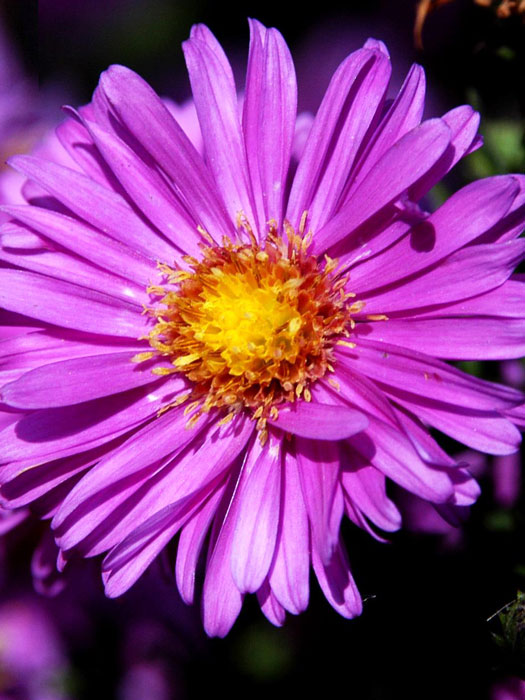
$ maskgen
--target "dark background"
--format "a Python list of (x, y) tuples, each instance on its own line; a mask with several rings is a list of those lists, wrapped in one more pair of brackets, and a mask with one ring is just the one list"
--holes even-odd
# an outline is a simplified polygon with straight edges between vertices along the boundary
[[(341, 694), (359, 700), (490, 698), (490, 686), (502, 675), (516, 671), (491, 641), (491, 632), (498, 632), (498, 620), (485, 621), (524, 588), (525, 544), (524, 498), (506, 513), (493, 501), (490, 477), (483, 478), (484, 494), (475, 506), (460, 543), (453, 546), (438, 535), (395, 534), (390, 544), (379, 544), (353, 527), (344, 528), (355, 579), (367, 600), (360, 620), (344, 621), (328, 606), (313, 580), (309, 610), (297, 618), (290, 617), (283, 629), (275, 629), (262, 617), (255, 600), (248, 599), (238, 621), (226, 640), (208, 640), (200, 629), (198, 608), (181, 611), (174, 584), (161, 589), (167, 603), (149, 597), (148, 577), (120, 602), (77, 594), (77, 600), (93, 619), (89, 635), (79, 639), (60, 618), (69, 614), (60, 597), (48, 603), (69, 646), (75, 699), (114, 698), (125, 663), (124, 637), (135, 616), (166, 626), (165, 636), (143, 652), (160, 663), (172, 679), (174, 698), (201, 698), (213, 693), (246, 698)], [(499, 21), (492, 10), (475, 6), (470, 0), (455, 0), (426, 18), (423, 52), (413, 48), (414, 1), (318, 2), (313, 8), (270, 0), (242, 3), (160, 0), (40, 0), (37, 20), (37, 2), (1, 2), (4, 17), (18, 44), (28, 74), (38, 76), (43, 95), (60, 94), (64, 102), (79, 104), (88, 101), (100, 74), (111, 62), (124, 63), (141, 73), (160, 92), (181, 100), (190, 96), (180, 45), (194, 22), (205, 22), (222, 42), (241, 79), (248, 46), (247, 15), (279, 28), (289, 43), (297, 65), (301, 108), (314, 110), (337, 63), (371, 36), (385, 40), (393, 54), (394, 80), (399, 82), (413, 60), (423, 63), (428, 75), (428, 117), (468, 101), (481, 111), (487, 146), (448, 181), (447, 188), (460, 186), (475, 177), (524, 168), (523, 129), (525, 110), (525, 24), (518, 17)], [(22, 544), (10, 564), (18, 587), (28, 587), (27, 560)], [(65, 595), (75, 601), (75, 585)]]

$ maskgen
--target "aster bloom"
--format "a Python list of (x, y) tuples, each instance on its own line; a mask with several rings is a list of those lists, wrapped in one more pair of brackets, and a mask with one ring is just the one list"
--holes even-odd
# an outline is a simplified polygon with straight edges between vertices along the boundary
[(387, 479), (432, 504), (448, 519), (479, 495), (465, 464), (447, 456), (428, 431), (433, 427), (472, 448), (494, 454), (511, 454), (519, 447), (524, 397), (518, 390), (471, 377), (443, 360), (512, 358), (524, 354), (523, 278), (511, 274), (524, 253), (525, 177), (494, 177), (466, 186), (430, 215), (418, 205), (428, 191), (460, 158), (480, 145), (477, 115), (468, 105), (422, 123), (425, 75), (414, 65), (394, 101), (387, 100), (391, 63), (385, 45), (372, 39), (340, 64), (314, 119), (296, 115), (296, 74), (282, 35), (252, 20), (246, 84), (241, 108), (229, 62), (208, 28), (196, 25), (184, 46), (200, 133), (187, 138), (172, 104), (162, 101), (140, 77), (123, 66), (112, 66), (102, 76), (91, 103), (70, 115), (56, 131), (63, 150), (58, 158), (18, 156), (10, 164), (28, 178), (23, 192), (29, 204), (3, 208), (12, 219), (2, 227), (1, 259), (14, 268), (0, 270), (0, 304), (28, 330), (2, 341), (1, 409), (8, 415), (2, 434), (1, 491), (5, 508), (29, 507), (52, 523), (62, 569), (74, 553), (89, 557), (106, 553), (102, 567), (106, 593), (114, 597), (126, 591), (177, 534), (175, 576), (183, 600), (193, 603), (198, 559), (205, 559), (202, 605), (205, 630), (211, 635), (226, 635), (241, 610), (244, 594), (256, 592), (264, 614), (276, 625), (308, 605), (310, 565), (331, 606), (348, 618), (359, 615), (362, 605), (339, 533), (343, 515), (378, 538), (401, 527), (401, 515), (387, 493)]

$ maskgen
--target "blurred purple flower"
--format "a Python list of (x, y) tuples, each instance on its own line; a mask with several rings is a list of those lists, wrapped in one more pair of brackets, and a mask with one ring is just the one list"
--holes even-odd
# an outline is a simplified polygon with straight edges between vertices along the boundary
[(229, 63), (217, 41), (205, 26), (196, 26), (184, 46), (200, 129), (188, 138), (167, 107), (138, 75), (119, 65), (104, 72), (91, 104), (75, 112), (57, 130), (62, 156), (13, 158), (11, 164), (28, 178), (22, 193), (31, 205), (3, 207), (13, 219), (2, 227), (1, 260), (20, 269), (0, 269), (0, 303), (33, 330), (2, 342), (1, 398), (12, 421), (2, 430), (3, 456), (0, 478), (5, 506), (30, 508), (52, 520), (62, 569), (74, 552), (88, 557), (104, 553), (103, 577), (109, 597), (126, 591), (178, 532), (176, 579), (184, 601), (194, 601), (197, 563), (207, 541), (203, 602), (204, 625), (209, 635), (226, 635), (240, 611), (245, 592), (256, 592), (264, 614), (277, 625), (308, 605), (310, 564), (329, 602), (346, 618), (359, 614), (362, 606), (339, 534), (343, 514), (369, 532), (398, 530), (402, 516), (386, 492), (386, 478), (439, 508), (450, 519), (479, 495), (468, 469), (444, 452), (426, 430), (429, 425), (480, 451), (505, 455), (516, 452), (521, 438), (513, 422), (524, 424), (523, 394), (464, 374), (442, 360), (514, 358), (523, 353), (523, 279), (509, 276), (524, 254), (525, 176), (492, 177), (466, 186), (430, 215), (417, 203), (459, 159), (479, 146), (478, 116), (468, 105), (421, 124), (425, 93), (423, 69), (414, 65), (393, 103), (386, 101), (391, 68), (386, 46), (372, 39), (338, 67), (313, 123), (297, 124), (294, 66), (280, 33), (253, 22), (242, 116)]
[[(508, 455), (499, 456), (495, 458), (492, 472), (493, 476), (495, 501), (500, 505), (507, 508), (514, 506), (520, 497), (521, 489), (521, 478), (523, 449)], [(525, 365), (523, 361), (517, 360), (508, 360), (500, 363), (500, 373), (505, 383), (521, 390), (525, 389)]]
[(521, 491), (521, 479), (522, 459), (521, 450), (513, 454), (495, 457), (492, 471), (494, 484), (494, 500), (501, 506), (505, 508), (509, 508), (515, 505), (519, 498)]
[(525, 681), (518, 678), (510, 678), (494, 686), (491, 692), (491, 700), (525, 700)]
[(510, 385), (519, 388), (525, 387), (525, 362), (522, 360), (509, 360), (500, 363), (500, 373), (504, 381)]
[[(13, 154), (28, 151), (42, 134), (44, 130), (36, 80), (24, 74), (17, 54), (1, 21), (0, 22), (0, 172), (6, 169), (6, 160)], [(5, 171), (0, 178), (0, 201), (4, 202), (8, 201), (12, 202), (21, 201), (18, 190), (21, 179), (17, 173)]]
[(42, 607), (33, 601), (22, 599), (14, 599), (0, 605), (0, 698), (24, 697), (28, 700), (65, 700), (69, 697), (60, 688), (67, 667), (61, 642), (56, 630), (49, 616)]
[(150, 700), (170, 700), (173, 696), (172, 689), (168, 683), (164, 668), (157, 663), (153, 662), (141, 662), (128, 669), (122, 681), (118, 698), (121, 700), (142, 700), (147, 697)]

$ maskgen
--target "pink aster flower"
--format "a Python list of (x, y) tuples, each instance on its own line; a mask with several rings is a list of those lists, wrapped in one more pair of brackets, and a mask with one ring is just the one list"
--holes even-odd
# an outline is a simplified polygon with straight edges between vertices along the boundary
[(386, 100), (391, 67), (384, 44), (371, 40), (338, 67), (313, 122), (296, 118), (296, 85), (292, 59), (280, 33), (252, 21), (247, 77), (242, 108), (227, 58), (208, 28), (197, 26), (184, 46), (200, 130), (200, 154), (169, 108), (136, 73), (115, 65), (103, 74), (91, 104), (75, 112), (57, 130), (65, 161), (19, 156), (10, 163), (27, 177), (26, 205), (3, 207), (12, 219), (2, 228), (1, 259), (14, 269), (0, 269), (0, 305), (24, 317), (28, 332), (2, 341), (1, 401), (12, 418), (2, 431), (1, 491), (6, 508), (29, 507), (51, 521), (63, 568), (72, 555), (102, 555), (106, 593), (113, 597), (125, 592), (177, 534), (176, 581), (184, 601), (194, 601), (199, 559), (206, 560), (202, 597), (204, 626), (210, 635), (225, 635), (240, 612), (245, 593), (256, 593), (264, 613), (275, 625), (307, 608), (311, 565), (330, 604), (346, 618), (360, 614), (362, 605), (339, 533), (343, 515), (372, 533), (399, 529), (402, 517), (387, 493), (388, 480), (436, 506), (445, 517), (476, 499), (479, 489), (464, 464), (446, 455), (428, 431), (432, 427), (479, 451), (509, 455), (519, 447), (524, 397), (518, 390), (465, 375), (445, 360), (512, 358), (524, 354), (523, 277), (510, 275), (524, 254), (525, 177), (494, 177), (468, 185), (430, 215), (417, 203), (461, 157), (478, 146), (478, 116), (468, 105), (422, 123), (425, 75), (414, 65), (394, 101)]

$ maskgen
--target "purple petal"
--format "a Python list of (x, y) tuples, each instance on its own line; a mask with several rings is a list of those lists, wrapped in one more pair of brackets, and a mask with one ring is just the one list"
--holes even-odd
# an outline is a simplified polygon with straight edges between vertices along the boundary
[(133, 351), (137, 354), (144, 346), (138, 342), (124, 342), (120, 339), (109, 339), (103, 336), (91, 336), (70, 331), (64, 329), (59, 332), (50, 329), (46, 331), (34, 329), (35, 332), (26, 333), (8, 338), (0, 342), (0, 357), (2, 370), (8, 370), (14, 368), (28, 371), (54, 361), (59, 361), (94, 355), (110, 354), (121, 351)]
[(470, 246), (457, 251), (444, 260), (438, 267), (421, 273), (416, 277), (386, 288), (379, 282), (377, 291), (360, 294), (359, 285), (354, 288), (360, 298), (366, 302), (365, 314), (389, 313), (439, 304), (444, 304), (485, 293), (505, 282), (525, 255), (525, 240), (516, 240), (501, 244), (490, 244)]
[(239, 116), (237, 95), (232, 70), (222, 50), (211, 33), (204, 26), (193, 30), (190, 39), (183, 44), (184, 51), (195, 103), (202, 132), (206, 157), (218, 188), (233, 222), (241, 211), (251, 223), (256, 221), (252, 206), (253, 199), (244, 144)]
[(137, 306), (133, 303), (122, 300), (72, 284), (25, 271), (0, 269), (0, 304), (7, 309), (56, 325), (98, 334), (136, 338), (145, 334), (145, 322)]
[(2, 495), (11, 507), (17, 507), (31, 503), (52, 491), (67, 482), (69, 490), (73, 485), (73, 478), (94, 465), (111, 449), (117, 447), (121, 440), (121, 439), (88, 451), (36, 465), (18, 471), (11, 480), (7, 480), (2, 486)]
[(425, 173), (429, 170), (444, 151), (450, 140), (449, 128), (440, 120), (436, 119), (427, 121), (404, 136), (390, 148), (374, 166), (352, 193), (350, 200), (340, 210), (315, 236), (313, 242), (313, 252), (320, 254), (344, 239), (374, 215), (378, 213), (385, 207), (396, 200)]
[(8, 510), (0, 506), (0, 535), (3, 536), (8, 532), (9, 532), (16, 527), (30, 516), (30, 511), (27, 509)]
[(31, 572), (33, 579), (33, 584), (36, 592), (51, 597), (55, 596), (63, 590), (67, 583), (66, 579), (58, 570), (56, 564), (58, 549), (49, 530), (46, 530), (35, 550), (31, 562)]
[(494, 493), (494, 498), (497, 504), (504, 508), (510, 508), (516, 505), (521, 493), (521, 455), (519, 451), (514, 454), (498, 457), (494, 461), (493, 473)]
[(138, 365), (131, 362), (134, 352), (123, 352), (110, 354), (90, 356), (48, 364), (26, 373), (18, 380), (4, 386), (0, 391), (0, 399), (11, 406), (28, 409), (49, 408), (77, 404), (124, 391), (155, 381), (159, 378), (152, 374), (150, 366)]
[[(467, 469), (461, 468), (451, 471), (451, 473), (455, 486), (454, 499), (453, 504), (459, 506), (468, 506), (473, 504), (479, 497), (481, 493), (481, 489), (479, 485)], [(436, 507), (440, 508), (443, 506), (438, 503)]]
[(278, 601), (291, 613), (297, 614), (307, 608), (309, 596), (309, 567), (310, 563), (308, 518), (304, 501), (296, 457), (285, 444), (285, 451), (282, 472), (283, 481), (281, 488), (281, 519), (275, 556), (269, 575), (270, 586)]
[[(355, 373), (341, 360), (338, 367), (337, 379), (340, 384), (340, 393), (336, 395), (338, 402), (350, 401), (369, 412), (370, 428), (349, 440), (365, 460), (365, 464), (371, 463), (386, 475), (406, 488), (419, 494), (423, 498), (439, 502), (450, 498), (452, 485), (449, 476), (435, 468), (443, 466), (443, 457), (438, 452), (435, 464), (425, 462), (423, 456), (413, 443), (409, 433), (405, 434), (392, 407), (381, 392), (366, 378)], [(445, 466), (455, 466), (455, 462), (446, 457)], [(431, 450), (432, 458), (437, 451)], [(358, 459), (357, 464), (361, 464), (362, 460)]]
[[(90, 556), (116, 546), (106, 561), (107, 569), (114, 569), (129, 561), (131, 551), (140, 551), (147, 544), (149, 556), (161, 550), (166, 543), (189, 518), (189, 507), (195, 513), (208, 498), (216, 502), (215, 491), (221, 490), (227, 470), (245, 446), (254, 428), (252, 423), (241, 416), (233, 423), (227, 426), (212, 425), (195, 437), (184, 450), (185, 440), (180, 440), (168, 460), (163, 460), (159, 468), (146, 470), (128, 493), (128, 500), (121, 494), (118, 498), (101, 503), (106, 497), (106, 489), (100, 491), (98, 498), (101, 507), (96, 510), (89, 510), (87, 516), (79, 509), (79, 520), (74, 516), (70, 524), (69, 547), (79, 537), (78, 528), (83, 528), (84, 534), (92, 531), (80, 547)], [(171, 531), (170, 537), (165, 532), (166, 528)]]
[(102, 576), (106, 595), (112, 599), (123, 594), (134, 584), (164, 547), (191, 515), (195, 508), (195, 499), (184, 499), (184, 507), (179, 509), (175, 521), (171, 511), (166, 516), (163, 510), (148, 520), (108, 554), (102, 565), (103, 572)]
[(335, 210), (367, 130), (381, 108), (391, 72), (389, 60), (381, 52), (367, 49), (363, 49), (351, 54), (336, 71), (321, 104), (310, 132), (292, 187), (287, 214), (292, 223), (297, 226), (304, 211), (309, 211), (309, 224), (315, 232), (329, 221)]
[(354, 618), (362, 613), (362, 602), (361, 597), (353, 579), (343, 545), (339, 542), (332, 559), (328, 565), (323, 564), (315, 548), (312, 549), (312, 562), (319, 583), (328, 601), (338, 613), (347, 618)]
[(37, 251), (41, 251), (49, 247), (49, 242), (45, 241), (42, 237), (24, 227), (10, 221), (1, 227), (1, 242), (2, 248), (25, 253)]
[(216, 194), (216, 189), (201, 157), (160, 99), (146, 82), (131, 70), (122, 66), (114, 65), (102, 74), (99, 88), (110, 108), (130, 133), (146, 150), (171, 179), (184, 202), (191, 205), (191, 211), (197, 221), (213, 236), (221, 237), (228, 229), (229, 223), (223, 207)]
[(498, 360), (524, 357), (525, 353), (525, 319), (499, 318), (484, 317), (480, 318), (457, 318), (453, 316), (449, 318), (441, 318), (406, 320), (391, 319), (387, 324), (376, 324), (370, 327), (371, 332), (366, 336), (372, 340), (388, 343), (448, 360)]
[(91, 264), (77, 257), (70, 254), (44, 248), (32, 251), (9, 249), (4, 244), (4, 233), (8, 230), (8, 236), (14, 230), (23, 235), (27, 235), (28, 231), (25, 227), (10, 222), (2, 226), (0, 230), (0, 259), (10, 265), (23, 268), (84, 287), (90, 290), (97, 291), (128, 303), (133, 301), (133, 297), (142, 293), (139, 289), (122, 278), (106, 272)]
[[(489, 316), (499, 318), (522, 318), (525, 305), (525, 280), (522, 275), (515, 275), (503, 285), (485, 294), (462, 300), (456, 303), (448, 304), (445, 308), (446, 315), (464, 319), (473, 316)], [(413, 313), (419, 318), (430, 318), (444, 315), (443, 308), (417, 310)]]
[(304, 500), (309, 519), (313, 545), (324, 562), (329, 562), (332, 556), (339, 537), (339, 527), (343, 512), (343, 503), (338, 503), (338, 508), (334, 507), (335, 495), (338, 484), (340, 465), (340, 458), (338, 446), (334, 443), (321, 442), (296, 438), (298, 467)]
[(136, 485), (145, 478), (153, 477), (158, 469), (166, 464), (166, 458), (175, 456), (197, 437), (201, 428), (186, 429), (188, 418), (180, 408), (170, 410), (135, 433), (121, 446), (112, 452), (91, 469), (69, 494), (53, 520), (53, 527), (59, 534), (63, 532), (67, 519), (78, 509), (78, 515), (74, 515), (74, 527), (68, 532), (67, 537), (62, 536), (57, 539), (62, 549), (68, 549), (79, 541), (97, 524), (96, 515), (97, 510), (101, 510), (105, 513), (111, 511), (113, 502), (120, 503), (136, 489)]
[(525, 175), (514, 174), (513, 176), (519, 187), (519, 191), (506, 216), (496, 223), (493, 228), (482, 236), (479, 242), (485, 243), (492, 242), (503, 242), (514, 239), (522, 234), (525, 227)]
[(368, 424), (366, 417), (361, 413), (349, 408), (312, 402), (299, 401), (289, 407), (280, 408), (278, 419), (267, 421), (287, 432), (304, 437), (326, 441), (344, 439), (366, 428)]
[[(520, 432), (510, 421), (496, 413), (485, 413), (455, 406), (437, 401), (424, 397), (408, 394), (397, 389), (393, 390), (388, 390), (394, 400), (416, 415), (422, 420), (446, 434), (474, 449), (491, 454), (502, 455), (514, 453), (519, 447), (521, 440)], [(505, 413), (512, 414), (513, 409)]]
[(339, 352), (345, 355), (345, 364), (354, 371), (365, 375), (378, 382), (424, 396), (431, 394), (434, 399), (471, 409), (492, 411), (499, 409), (510, 408), (523, 400), (522, 395), (519, 391), (497, 384), (478, 379), (427, 355), (411, 350), (406, 350), (401, 347), (360, 338), (357, 347), (351, 350), (341, 349)]
[(433, 265), (483, 234), (502, 218), (509, 210), (519, 189), (516, 179), (512, 176), (496, 176), (472, 183), (455, 193), (435, 212), (423, 222), (412, 228), (410, 234), (404, 237), (380, 255), (367, 259), (352, 271), (352, 284), (357, 285), (361, 291), (375, 287), (379, 278), (382, 285), (386, 285)]
[[(121, 192), (121, 188), (117, 180), (100, 155), (87, 129), (75, 118), (68, 118), (55, 129), (55, 133), (60, 143), (73, 161), (75, 171), (80, 170), (85, 180), (99, 184), (107, 191)], [(90, 104), (80, 108), (79, 112), (84, 118), (93, 119), (93, 111)]]
[[(92, 533), (82, 542), (81, 548), (91, 556), (100, 553), (126, 539), (131, 545), (131, 539), (141, 537), (137, 522), (149, 521), (159, 510), (173, 509), (173, 518), (179, 519), (179, 510), (187, 510), (186, 501), (196, 499), (202, 501), (224, 480), (224, 474), (245, 446), (253, 430), (253, 423), (240, 417), (229, 426), (212, 426), (198, 434), (185, 449), (186, 440), (182, 440), (169, 457), (157, 465), (153, 465), (141, 473), (140, 479), (131, 485), (128, 495), (133, 494), (133, 498), (126, 500), (122, 493), (116, 498), (100, 505), (96, 512), (89, 511), (87, 519), (81, 507), (78, 512), (85, 532)], [(70, 521), (70, 538), (78, 536), (79, 526), (75, 514)], [(104, 500), (105, 494), (101, 491), (98, 501)]]
[(503, 414), (508, 418), (517, 426), (521, 428), (525, 428), (525, 403), (512, 409), (506, 410)]
[(389, 52), (385, 44), (380, 40), (372, 38), (368, 38), (364, 44), (362, 48), (380, 51), (382, 53), (388, 58), (390, 58)]
[[(68, 168), (29, 156), (18, 156), (10, 160), (9, 164), (37, 182), (78, 216), (115, 239), (154, 259), (169, 261), (173, 253), (170, 245), (166, 242), (149, 227), (143, 223), (121, 196), (115, 192), (102, 186), (84, 175)], [(84, 129), (74, 119), (67, 120)]]
[(447, 502), (453, 494), (453, 486), (450, 476), (440, 468), (436, 468), (423, 461), (406, 436), (398, 429), (378, 419), (371, 419), (371, 429), (349, 439), (350, 445), (367, 461), (395, 482), (424, 499), (434, 502)]
[(200, 239), (197, 230), (197, 223), (189, 217), (183, 205), (176, 197), (152, 163), (146, 163), (130, 148), (121, 139), (106, 132), (93, 122), (86, 121), (85, 123), (103, 157), (112, 169), (129, 196), (143, 214), (170, 240), (182, 251), (186, 253), (195, 254), (199, 252), (197, 244)]
[(280, 226), (282, 222), (282, 205), (295, 129), (296, 115), (297, 91), (294, 67), (290, 53), (280, 33), (274, 29), (267, 29), (256, 20), (249, 20), (251, 33), (243, 117), (243, 127), (249, 172), (254, 192), (260, 232), (265, 230), (267, 221), (274, 218)]
[(241, 592), (255, 592), (260, 588), (268, 572), (274, 554), (280, 509), (281, 463), (282, 459), (281, 440), (270, 431), (267, 443), (262, 449), (257, 439), (249, 451), (246, 462), (243, 467), (236, 497), (239, 501), (232, 544), (232, 575), (237, 586)]
[(215, 515), (219, 501), (223, 494), (223, 489), (217, 489), (185, 525), (181, 532), (177, 549), (177, 555), (175, 571), (177, 586), (182, 598), (186, 604), (193, 604), (195, 587), (196, 571), (198, 560), (212, 520)]
[(425, 75), (422, 66), (414, 64), (410, 70), (394, 101), (375, 130), (370, 142), (362, 155), (356, 169), (356, 176), (349, 189), (348, 195), (359, 184), (374, 165), (388, 150), (392, 146), (407, 133), (419, 125), (423, 116), (425, 92)]
[[(131, 299), (135, 298), (138, 306), (146, 302), (148, 298), (144, 291), (157, 271), (155, 263), (141, 254), (81, 223), (77, 220), (36, 206), (2, 207), (9, 215), (26, 224), (46, 237), (103, 269), (129, 280), (131, 288), (128, 295)], [(137, 286), (138, 290), (132, 288)]]
[(232, 545), (235, 532), (235, 524), (239, 502), (236, 496), (236, 488), (237, 482), (232, 478), (231, 487), (223, 500), (222, 511), (218, 513), (215, 519), (211, 540), (202, 595), (202, 613), (204, 627), (208, 635), (223, 637), (228, 633), (236, 619), (242, 607), (243, 597), (234, 581), (231, 570)]
[(284, 624), (286, 615), (285, 610), (279, 602), (273, 592), (268, 582), (266, 581), (257, 592), (257, 597), (263, 613), (270, 622), (276, 626), (279, 627)]
[[(85, 404), (38, 411), (23, 416), (15, 426), (11, 425), (2, 431), (2, 457), (7, 461), (13, 461), (13, 469), (21, 469), (39, 462), (62, 457), (86, 450), (108, 442), (119, 435), (138, 426), (145, 420), (155, 415), (160, 408), (179, 394), (187, 385), (183, 379), (176, 378), (169, 381), (159, 380), (157, 384), (151, 387), (137, 389), (109, 398), (105, 397)], [(1, 471), (3, 480), (4, 466)]]
[(341, 481), (348, 497), (359, 510), (378, 527), (388, 532), (397, 531), (401, 526), (401, 515), (395, 504), (386, 495), (386, 481), (384, 475), (376, 469), (363, 463), (354, 463), (358, 455), (354, 455), (352, 461), (352, 469), (344, 469), (341, 473)]
[(427, 427), (414, 415), (399, 406), (395, 406), (393, 409), (396, 419), (403, 428), (406, 435), (414, 446), (421, 458), (425, 461), (436, 466), (447, 467), (451, 467), (455, 470), (459, 465), (460, 454), (455, 459), (447, 454), (430, 434)]
[[(224, 474), (245, 445), (254, 428), (250, 420), (240, 418), (227, 426), (214, 426), (194, 440), (184, 452), (178, 451), (173, 462), (147, 481), (144, 488), (137, 492), (138, 498), (127, 507), (108, 517), (111, 509), (106, 512), (104, 524), (106, 532), (100, 535), (95, 532), (89, 539), (89, 555), (98, 553), (111, 546), (115, 547), (105, 559), (105, 569), (111, 572), (113, 594), (118, 595), (123, 591), (117, 584), (117, 579), (129, 587), (167, 543), (186, 522), (200, 512), (201, 504), (207, 512), (212, 502), (216, 511), (218, 499), (224, 492)], [(142, 566), (136, 569), (132, 558), (140, 555)], [(87, 543), (82, 543), (83, 550)]]
[(480, 118), (479, 113), (475, 112), (470, 106), (465, 105), (456, 108), (443, 115), (442, 119), (449, 126), (452, 135), (450, 145), (436, 164), (412, 189), (410, 193), (410, 198), (417, 202), (423, 196), (450, 171), (461, 158), (479, 147), (481, 143), (477, 137)]

